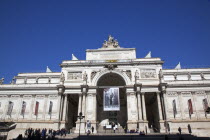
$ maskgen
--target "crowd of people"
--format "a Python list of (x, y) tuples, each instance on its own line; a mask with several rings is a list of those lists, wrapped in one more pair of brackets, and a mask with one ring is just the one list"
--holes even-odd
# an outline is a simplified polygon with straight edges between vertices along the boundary
[[(25, 136), (23, 136), (29, 140), (51, 140), (55, 139), (56, 134), (57, 136), (61, 136), (65, 137), (67, 133), (66, 129), (63, 128), (63, 129), (56, 130), (50, 129), (47, 130), (46, 128), (41, 130), (42, 129), (36, 129), (30, 128), (25, 130)], [(22, 134), (21, 134), (16, 138), (20, 140), (21, 138), (22, 140)]]

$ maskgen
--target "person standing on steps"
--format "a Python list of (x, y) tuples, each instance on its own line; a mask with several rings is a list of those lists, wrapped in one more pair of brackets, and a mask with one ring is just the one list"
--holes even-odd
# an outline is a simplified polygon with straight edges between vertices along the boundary
[(92, 129), (91, 127), (92, 130), (92, 134), (94, 131), (94, 127), (92, 125)]
[(190, 124), (188, 124), (188, 130), (191, 135), (192, 132)]
[(181, 135), (181, 131), (182, 131), (180, 127), (178, 129), (180, 135)]

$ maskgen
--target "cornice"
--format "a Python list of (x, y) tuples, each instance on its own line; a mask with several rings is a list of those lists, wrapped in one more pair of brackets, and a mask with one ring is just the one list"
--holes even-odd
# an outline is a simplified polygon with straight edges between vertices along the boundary
[(168, 84), (167, 83), (167, 88), (170, 87), (168, 88), (173, 87), (196, 87), (194, 88), (201, 87), (210, 87), (210, 84), (175, 84), (177, 85), (171, 84), (172, 85)]
[(82, 67), (87, 66), (91, 67), (94, 66), (103, 66), (111, 64), (112, 65), (125, 66), (125, 65), (129, 66), (138, 65), (151, 65), (158, 64), (162, 64), (165, 62), (163, 61), (156, 61), (148, 62), (150, 61), (142, 62), (138, 62), (133, 61), (129, 62), (124, 62), (108, 63), (104, 62), (106, 63), (93, 63), (89, 62), (85, 63), (65, 63), (67, 64), (63, 63), (59, 65), (62, 67), (80, 67), (84, 66)]

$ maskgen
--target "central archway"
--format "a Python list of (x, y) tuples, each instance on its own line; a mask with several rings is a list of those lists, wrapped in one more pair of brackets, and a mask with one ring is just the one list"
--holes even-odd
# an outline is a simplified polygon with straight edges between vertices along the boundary
[[(125, 79), (124, 81), (123, 77), (116, 73), (107, 73), (103, 75), (102, 75), (97, 82), (97, 86), (99, 87), (97, 90), (97, 97), (96, 95), (97, 101), (97, 120), (99, 128), (98, 127), (98, 132), (102, 131), (105, 125), (112, 124), (114, 123), (118, 125), (118, 130), (121, 128), (125, 127), (127, 124), (127, 101), (126, 90), (124, 87), (126, 84)], [(118, 88), (119, 88), (119, 101), (120, 107), (119, 111), (105, 111), (104, 108), (104, 89), (113, 88), (111, 87)], [(122, 128), (121, 130), (123, 130)]]

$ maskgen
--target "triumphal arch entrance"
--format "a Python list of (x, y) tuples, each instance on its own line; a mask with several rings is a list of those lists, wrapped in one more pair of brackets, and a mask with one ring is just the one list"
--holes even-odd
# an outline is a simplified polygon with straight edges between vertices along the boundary
[[(95, 133), (100, 132), (105, 129), (113, 129), (114, 126), (117, 129), (121, 129), (125, 128), (132, 131), (139, 130), (158, 132), (163, 131), (163, 124), (164, 110), (162, 109), (164, 105), (162, 97), (160, 95), (161, 91), (159, 78), (158, 74), (162, 67), (162, 61), (158, 58), (151, 59), (153, 58), (136, 59), (136, 52), (135, 48), (121, 48), (118, 43), (113, 37), (109, 36), (108, 41), (105, 41), (102, 48), (94, 50), (86, 50), (86, 60), (78, 60), (74, 55), (72, 61), (64, 61), (61, 65), (64, 79), (58, 87), (58, 89), (63, 97), (61, 100), (64, 111), (61, 115), (63, 122), (61, 122), (61, 127), (65, 127), (77, 133), (79, 132), (84, 133), (90, 128), (94, 127)], [(84, 118), (78, 120), (78, 116), (81, 111)]]

